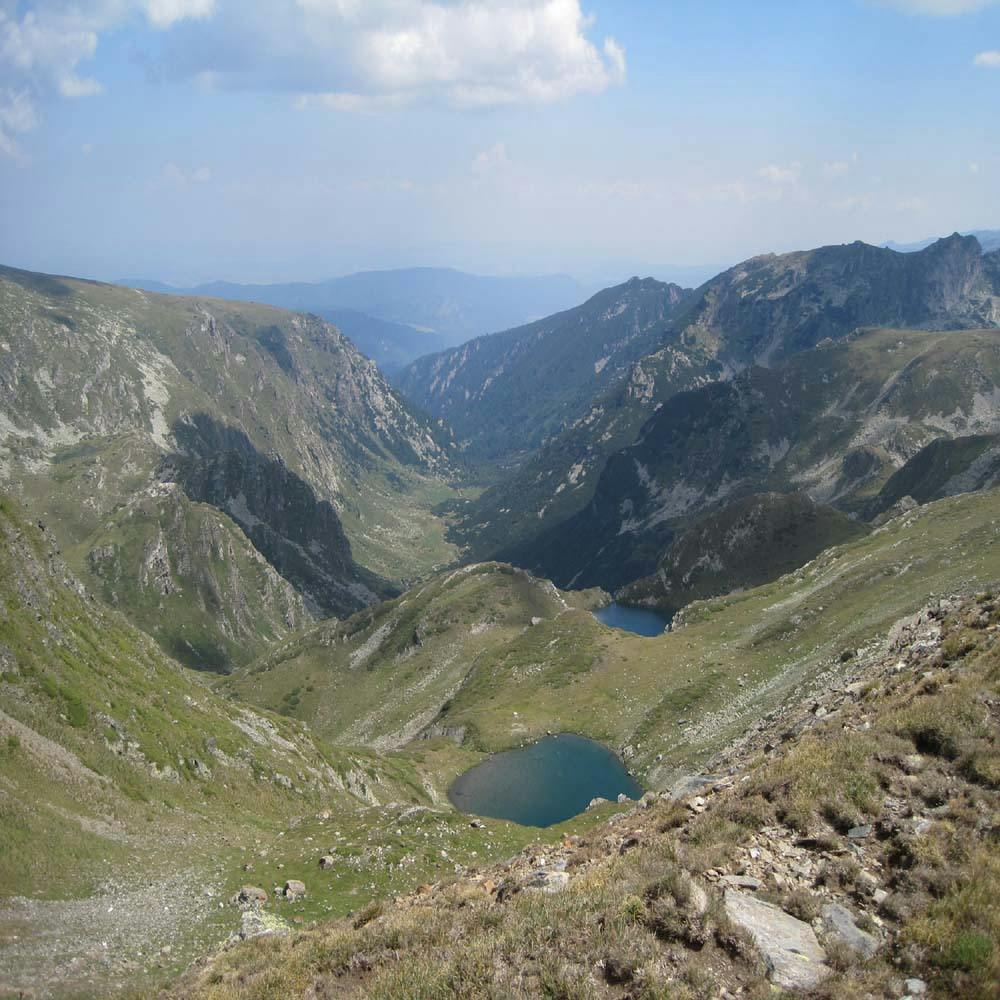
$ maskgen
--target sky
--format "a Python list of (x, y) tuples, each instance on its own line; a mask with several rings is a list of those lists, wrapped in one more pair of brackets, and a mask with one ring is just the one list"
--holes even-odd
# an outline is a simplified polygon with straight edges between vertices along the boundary
[(566, 273), (608, 283), (638, 272), (668, 279), (729, 265), (752, 255), (851, 241), (908, 241), (959, 230), (1000, 227), (1000, 0), (28, 0), (0, 0), (0, 263), (101, 279), (154, 278), (172, 282), (317, 280), (362, 269), (430, 265), (501, 274)]

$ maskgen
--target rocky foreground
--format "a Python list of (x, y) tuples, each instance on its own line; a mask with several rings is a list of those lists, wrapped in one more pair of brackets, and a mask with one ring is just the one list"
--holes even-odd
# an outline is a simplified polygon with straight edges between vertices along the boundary
[(769, 718), (712, 762), (711, 774), (689, 776), (662, 795), (651, 794), (585, 838), (567, 837), (559, 848), (528, 848), (510, 861), (365, 908), (347, 920), (296, 934), (269, 913), (270, 903), (248, 897), (244, 939), (191, 970), (170, 996), (217, 998), (278, 996), (412, 998), (431, 997), (758, 998), (785, 991), (817, 998), (996, 997), (1000, 978), (1000, 602), (988, 593), (937, 601), (896, 625), (882, 642), (840, 654), (849, 669), (821, 696)]

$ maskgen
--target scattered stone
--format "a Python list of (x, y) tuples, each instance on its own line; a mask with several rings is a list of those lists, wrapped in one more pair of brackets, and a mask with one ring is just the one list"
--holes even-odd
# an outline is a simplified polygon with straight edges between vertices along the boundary
[(629, 802), (629, 797), (624, 793), (619, 793), (617, 800), (618, 804), (623, 804)]
[(889, 892), (882, 888), (876, 889), (872, 895), (873, 900), (878, 907), (889, 897)]
[(609, 800), (602, 797), (596, 797), (589, 801), (587, 808), (587, 812), (593, 809), (604, 805), (609, 804)]
[(852, 840), (861, 840), (869, 838), (872, 834), (873, 828), (871, 824), (867, 824), (855, 827), (848, 830), (847, 837)]
[(918, 978), (910, 978), (905, 981), (904, 987), (907, 994), (914, 997), (923, 996), (927, 993), (928, 987), (926, 982)]
[(471, 828), (476, 830), (485, 829), (485, 824), (479, 820), (474, 820), (469, 823)]
[(879, 947), (879, 942), (874, 936), (858, 928), (850, 911), (838, 904), (830, 903), (822, 907), (821, 918), (826, 935), (839, 941), (866, 959), (875, 954)]
[(335, 864), (335, 858), (331, 855), (325, 855), (320, 858), (318, 863), (320, 868), (323, 870), (327, 870), (333, 868)]
[(785, 990), (811, 989), (831, 972), (826, 963), (826, 954), (809, 925), (791, 916), (775, 906), (735, 889), (726, 889), (724, 901), (726, 914), (733, 923), (749, 932), (764, 959), (770, 981)]

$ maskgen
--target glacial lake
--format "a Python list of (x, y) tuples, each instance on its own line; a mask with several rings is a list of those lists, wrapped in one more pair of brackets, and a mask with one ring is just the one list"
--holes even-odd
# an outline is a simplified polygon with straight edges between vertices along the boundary
[(666, 631), (670, 623), (668, 618), (659, 611), (649, 609), (623, 606), (615, 602), (593, 612), (595, 618), (607, 626), (631, 632), (642, 636), (651, 637), (660, 635)]
[(463, 813), (508, 820), (527, 826), (547, 827), (584, 812), (591, 800), (600, 796), (614, 802), (621, 792), (633, 799), (640, 798), (644, 790), (627, 772), (619, 758), (601, 743), (573, 734), (561, 734), (547, 737), (529, 746), (495, 754), (463, 774), (454, 782), (447, 793), (452, 804)]

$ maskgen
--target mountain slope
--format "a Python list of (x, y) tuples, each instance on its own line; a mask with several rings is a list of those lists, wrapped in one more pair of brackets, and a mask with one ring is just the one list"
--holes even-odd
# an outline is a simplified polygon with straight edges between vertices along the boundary
[(663, 334), (661, 347), (639, 360), (622, 380), (592, 404), (572, 428), (546, 444), (519, 469), (471, 503), (458, 507), (451, 536), (473, 559), (508, 558), (512, 552), (544, 543), (548, 532), (588, 505), (609, 456), (635, 443), (645, 422), (677, 392), (732, 376), (752, 364), (776, 364), (825, 340), (841, 340), (867, 325), (902, 325), (924, 329), (967, 329), (1000, 324), (1000, 254), (983, 255), (975, 239), (954, 236), (915, 254), (901, 254), (859, 243), (791, 254), (754, 258), (718, 276), (688, 297)]
[(198, 675), (173, 662), (144, 634), (90, 596), (69, 572), (51, 535), (39, 529), (13, 500), (0, 496), (0, 976), (5, 988), (38, 990), (49, 996), (57, 984), (70, 995), (105, 995), (110, 981), (136, 981), (151, 972), (161, 946), (168, 948), (157, 964), (178, 968), (229, 931), (235, 916), (218, 907), (246, 877), (238, 869), (248, 856), (280, 844), (290, 814), (334, 805), (352, 826), (371, 800), (409, 798), (422, 783), (411, 766), (362, 751), (332, 751), (316, 741), (298, 724), (218, 698)]
[(995, 712), (983, 710), (1000, 696), (1000, 657), (993, 637), (1000, 619), (992, 593), (935, 602), (899, 622), (848, 671), (830, 678), (814, 698), (795, 700), (717, 756), (711, 772), (659, 799), (653, 795), (584, 837), (542, 844), (499, 865), (489, 865), (393, 900), (352, 923), (341, 921), (278, 940), (250, 942), (221, 953), (177, 984), (171, 996), (209, 1000), (306, 993), (399, 1000), (460, 995), (470, 999), (551, 997), (596, 998), (758, 996), (858, 997), (951, 996), (990, 1000), (1000, 979), (1000, 867), (995, 850), (1000, 726)]
[[(180, 523), (196, 515), (189, 503), (213, 505), (245, 571), (262, 554), (279, 576), (291, 582), (312, 615), (345, 614), (394, 591), (384, 577), (404, 578), (449, 555), (429, 508), (447, 490), (448, 440), (406, 407), (377, 371), (336, 329), (319, 320), (260, 306), (154, 295), (105, 285), (3, 269), (0, 277), (0, 481), (11, 484), (51, 522), (75, 570), (103, 590), (95, 571), (98, 564), (114, 563), (120, 609), (141, 598), (148, 534), (147, 504), (172, 492)], [(202, 631), (205, 661), (236, 662), (260, 652), (260, 643), (286, 632), (300, 617), (284, 600), (274, 602), (274, 583), (255, 573), (225, 585), (220, 567), (212, 584), (231, 613), (250, 623), (263, 610), (256, 637), (220, 618), (215, 643)], [(174, 553), (170, 530), (159, 532), (165, 551), (157, 555), (182, 626), (181, 600), (205, 623), (205, 588), (181, 586), (193, 540), (195, 562), (212, 565), (211, 529), (179, 539)], [(167, 646), (180, 655), (184, 646), (174, 634)], [(242, 593), (240, 588), (262, 586), (273, 593)]]
[(914, 455), (890, 477), (878, 494), (865, 509), (866, 516), (873, 518), (887, 511), (906, 497), (922, 503), (961, 493), (991, 488), (1000, 482), (1000, 435), (985, 434), (948, 438), (937, 438)]
[(678, 537), (659, 561), (654, 574), (630, 584), (616, 594), (616, 600), (629, 605), (657, 607), (671, 614), (689, 603), (764, 584), (802, 566), (828, 548), (863, 536), (868, 528), (831, 507), (815, 504), (802, 494), (753, 494), (702, 518)]
[[(449, 704), (481, 663), (488, 662), (527, 632), (573, 608), (599, 602), (600, 594), (562, 594), (549, 583), (502, 564), (480, 564), (438, 574), (396, 600), (361, 612), (343, 623), (323, 623), (275, 647), (260, 660), (230, 678), (226, 687), (251, 703), (262, 704), (304, 720), (324, 738), (348, 745), (363, 744), (387, 751), (439, 731), (434, 724), (441, 710)], [(446, 734), (462, 742), (461, 731)]]
[(731, 381), (714, 383), (670, 398), (647, 422), (636, 444), (615, 454), (607, 463), (590, 503), (577, 515), (528, 545), (505, 551), (504, 558), (547, 575), (559, 585), (618, 587), (651, 573), (677, 533), (697, 517), (747, 494), (764, 490), (801, 491), (817, 502), (837, 505), (844, 510), (860, 510), (894, 470), (935, 437), (1000, 431), (1000, 332), (986, 331), (938, 333), (876, 330), (799, 355), (780, 368), (749, 368)]
[(581, 417), (589, 407), (592, 398), (620, 379), (634, 361), (648, 353), (657, 344), (668, 320), (688, 294), (684, 289), (647, 278), (604, 290), (580, 306), (532, 324), (482, 337), (447, 352), (418, 360), (401, 373), (396, 381), (400, 388), (425, 411), (448, 421), (473, 456), (489, 459), (504, 458), (534, 448)]
[[(584, 297), (579, 285), (571, 278), (559, 275), (538, 277), (498, 277), (474, 275), (447, 268), (423, 267), (361, 272), (323, 282), (262, 285), (214, 282), (187, 289), (171, 289), (158, 282), (149, 283), (152, 291), (265, 303), (287, 309), (322, 314), (325, 310), (350, 309), (375, 318), (429, 332), (432, 336), (424, 353), (434, 349), (434, 338), (443, 338), (447, 344), (455, 344), (492, 331), (506, 329), (569, 307)], [(148, 283), (140, 281), (124, 281), (120, 283), (141, 288)]]
[(318, 308), (313, 311), (322, 318), (332, 323), (368, 357), (375, 361), (383, 372), (391, 376), (420, 356), (445, 349), (449, 342), (440, 335), (400, 323), (379, 319), (350, 308)]
[(396, 601), (334, 626), (323, 624), (293, 638), (225, 683), (242, 696), (302, 717), (330, 736), (406, 747), (444, 774), (454, 775), (482, 754), (515, 747), (551, 732), (576, 732), (621, 749), (646, 786), (661, 789), (698, 766), (789, 697), (801, 697), (831, 669), (845, 649), (859, 649), (897, 618), (918, 608), (928, 594), (987, 587), (1000, 576), (999, 493), (995, 490), (930, 503), (867, 535), (824, 551), (808, 564), (765, 586), (688, 606), (677, 618), (675, 631), (651, 639), (603, 626), (588, 609), (588, 602), (507, 567), (479, 566), (442, 574)]

